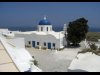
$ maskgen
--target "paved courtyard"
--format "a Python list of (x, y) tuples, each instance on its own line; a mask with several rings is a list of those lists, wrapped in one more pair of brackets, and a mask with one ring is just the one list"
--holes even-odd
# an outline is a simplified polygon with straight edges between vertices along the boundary
[(52, 51), (50, 50), (40, 50), (31, 48), (27, 48), (27, 49), (30, 53), (31, 55), (35, 57), (35, 59), (38, 61), (39, 65), (37, 66), (45, 72), (67, 72), (67, 68), (68, 68), (73, 58), (76, 58), (74, 57), (78, 54), (77, 53), (80, 49), (79, 48), (71, 49), (67, 49), (67, 48), (62, 51), (57, 51), (57, 52), (53, 50)]

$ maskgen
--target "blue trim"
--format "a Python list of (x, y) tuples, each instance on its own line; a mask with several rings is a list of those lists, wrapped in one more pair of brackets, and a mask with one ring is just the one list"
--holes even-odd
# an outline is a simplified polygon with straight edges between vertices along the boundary
[(48, 43), (48, 49), (51, 49), (51, 43)]
[(32, 46), (35, 47), (35, 41), (32, 41)]
[(39, 23), (39, 25), (51, 25), (51, 23), (47, 20), (41, 20)]

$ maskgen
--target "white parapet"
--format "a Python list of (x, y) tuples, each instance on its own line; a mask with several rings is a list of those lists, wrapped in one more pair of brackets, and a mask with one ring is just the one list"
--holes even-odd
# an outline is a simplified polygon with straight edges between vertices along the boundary
[(100, 56), (96, 55), (97, 54), (92, 54), (92, 52), (88, 52), (86, 53), (82, 53), (78, 54), (76, 58), (74, 59), (73, 60), (70, 65), (68, 69), (70, 72), (100, 72), (100, 62), (99, 64), (100, 60)]
[[(24, 72), (26, 71), (29, 70), (30, 67), (30, 60), (32, 60), (33, 59), (32, 57), (29, 53), (25, 48), (23, 48), (23, 46), (22, 46), (22, 49), (21, 46), (20, 47), (17, 47), (19, 43), (20, 44), (21, 41), (20, 42), (18, 42), (18, 39), (16, 37), (17, 41), (14, 40), (11, 42), (11, 38), (9, 42), (7, 39), (4, 38), (4, 37), (0, 36), (0, 40), (9, 54), (15, 64), (15, 63), (20, 72)], [(42, 70), (37, 67), (33, 64), (33, 66), (32, 66), (32, 71), (31, 72), (42, 72)], [(20, 40), (22, 40), (20, 39)], [(23, 41), (22, 42), (23, 42)], [(17, 44), (16, 43), (17, 43)]]

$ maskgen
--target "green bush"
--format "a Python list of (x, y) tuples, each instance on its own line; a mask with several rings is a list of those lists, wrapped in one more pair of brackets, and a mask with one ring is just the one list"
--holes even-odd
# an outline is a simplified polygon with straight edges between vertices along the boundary
[(61, 51), (65, 48), (61, 48), (56, 50)]
[(39, 49), (39, 46), (34, 47), (37, 49)]
[(38, 61), (36, 60), (34, 56), (31, 57), (35, 60), (32, 60), (30, 61), (34, 63), (34, 65), (38, 66)]
[(95, 49), (94, 45), (91, 46), (94, 48), (89, 48), (83, 49), (83, 50), (78, 52), (78, 53), (82, 53), (91, 52), (95, 54), (100, 56), (100, 50), (97, 50), (97, 46)]
[(26, 48), (30, 48), (32, 46), (26, 45), (25, 46)]
[(83, 50), (78, 52), (78, 53), (82, 53), (91, 52), (91, 49), (89, 48), (85, 48), (87, 49), (83, 49)]
[(42, 47), (43, 50), (46, 50), (48, 48), (46, 47)]
[(93, 50), (97, 50), (97, 45), (96, 47), (95, 43), (92, 43), (90, 46), (91, 49)]
[(33, 61), (34, 65), (38, 66), (38, 62), (39, 61), (35, 60)]
[(34, 58), (34, 56), (31, 57)]
[(92, 51), (93, 53), (100, 56), (100, 51)]

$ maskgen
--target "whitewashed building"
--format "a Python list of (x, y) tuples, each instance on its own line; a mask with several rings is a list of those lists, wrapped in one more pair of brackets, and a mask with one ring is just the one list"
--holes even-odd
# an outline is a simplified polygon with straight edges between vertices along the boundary
[[(0, 44), (1, 42), (3, 46), (7, 54), (8, 54), (15, 66), (18, 70), (18, 72), (42, 72), (42, 70), (33, 64), (35, 63), (31, 62), (35, 59), (34, 58), (33, 59), (29, 52), (25, 49), (25, 43), (24, 38), (18, 38), (10, 36), (5, 34), (6, 36), (6, 37), (1, 34), (0, 35)], [(2, 57), (1, 56), (0, 58), (3, 58), (1, 57), (6, 58), (6, 56), (4, 56), (3, 57), (4, 53), (1, 53), (2, 55)], [(4, 65), (3, 69), (5, 67), (6, 70), (3, 71), (9, 71), (8, 68), (7, 69)], [(3, 29), (3, 31), (8, 32), (10, 31), (6, 31), (6, 29)], [(12, 66), (10, 66), (9, 69), (12, 69)], [(1, 62), (4, 62), (4, 60), (1, 60)], [(0, 69), (1, 73), (2, 71), (2, 69)], [(17, 70), (13, 70), (14, 72)], [(10, 34), (12, 34), (11, 32)], [(8, 37), (10, 38), (7, 38)]]
[(38, 25), (37, 26), (37, 30), (35, 31), (19, 32), (16, 32), (15, 35), (15, 37), (24, 37), (25, 41), (25, 45), (27, 46), (34, 47), (32, 48), (37, 47), (41, 48), (54, 49), (59, 49), (64, 48), (64, 44), (65, 40), (64, 37), (65, 39), (64, 35), (64, 31), (58, 32), (53, 31), (52, 26), (52, 24), (48, 21), (46, 17), (44, 17), (44, 19), (40, 21)]

